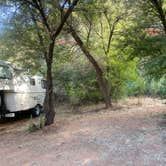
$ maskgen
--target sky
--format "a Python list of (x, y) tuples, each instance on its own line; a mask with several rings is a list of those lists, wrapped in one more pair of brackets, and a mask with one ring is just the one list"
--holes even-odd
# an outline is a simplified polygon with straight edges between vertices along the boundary
[(4, 31), (7, 26), (7, 24), (8, 24), (13, 12), (14, 12), (14, 9), (8, 6), (5, 7), (3, 6), (4, 7), (0, 6), (0, 34), (3, 34)]

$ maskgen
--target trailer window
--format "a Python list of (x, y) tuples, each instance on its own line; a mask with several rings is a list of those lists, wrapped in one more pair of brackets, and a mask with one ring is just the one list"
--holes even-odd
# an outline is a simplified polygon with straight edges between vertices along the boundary
[(46, 81), (45, 80), (41, 80), (41, 87), (44, 89), (46, 89)]
[(35, 86), (35, 79), (30, 78), (30, 84), (34, 86)]
[(5, 66), (1, 65), (0, 68), (0, 79), (12, 79), (12, 74), (10, 68), (7, 66)]

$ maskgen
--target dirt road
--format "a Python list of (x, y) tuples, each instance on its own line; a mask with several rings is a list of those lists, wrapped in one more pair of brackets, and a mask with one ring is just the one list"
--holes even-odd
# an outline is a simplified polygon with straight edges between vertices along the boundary
[(50, 127), (47, 127), (41, 131), (38, 131), (34, 133), (30, 133), (26, 130), (29, 122), (28, 118), (2, 123), (0, 123), (0, 166), (78, 166), (166, 166), (166, 114), (166, 106), (163, 101), (146, 98), (141, 99), (131, 99), (124, 101), (122, 101), (111, 110), (104, 110), (101, 105), (83, 107), (77, 110), (77, 114), (70, 113), (70, 110), (59, 110), (64, 113), (58, 113), (56, 117), (56, 123)]

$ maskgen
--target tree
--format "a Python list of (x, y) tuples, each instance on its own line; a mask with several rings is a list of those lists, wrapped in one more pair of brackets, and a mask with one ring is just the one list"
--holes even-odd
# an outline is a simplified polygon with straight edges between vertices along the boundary
[(135, 11), (133, 15), (133, 24), (126, 34), (125, 38), (121, 40), (123, 50), (125, 52), (130, 50), (130, 57), (131, 59), (135, 58), (139, 58), (139, 63), (138, 65), (142, 74), (147, 75), (148, 75), (152, 78), (154, 77), (159, 78), (163, 77), (165, 75), (166, 67), (165, 59), (166, 55), (166, 51), (165, 42), (166, 40), (165, 33), (166, 35), (165, 22), (166, 17), (165, 12), (165, 1), (159, 0), (148, 0), (144, 1), (140, 0), (138, 1), (134, 1), (130, 0), (132, 1), (128, 1), (131, 5), (131, 6), (134, 10)]
[[(63, 0), (61, 4), (59, 1), (52, 1), (30, 0), (24, 1), (20, 0), (16, 0), (12, 1), (12, 3), (14, 2), (16, 6), (20, 6), (20, 9), (18, 13), (15, 14), (19, 14), (19, 12), (23, 12), (26, 10), (28, 13), (30, 17), (29, 24), (35, 26), (36, 32), (37, 32), (41, 50), (42, 50), (46, 64), (47, 68), (46, 78), (47, 80), (47, 84), (46, 95), (44, 105), (45, 116), (46, 118), (45, 125), (49, 125), (53, 123), (54, 121), (55, 113), (54, 109), (53, 90), (52, 67), (55, 43), (55, 41), (59, 35), (63, 28), (65, 23), (72, 12), (74, 8), (77, 4), (79, 0), (68, 1), (68, 0), (64, 1)], [(69, 6), (66, 11), (65, 5), (69, 2), (70, 2), (70, 6)], [(65, 13), (62, 17), (61, 13), (65, 10)], [(24, 15), (25, 17), (26, 19), (26, 15)]]
[(82, 41), (80, 37), (79, 37), (77, 33), (73, 28), (71, 25), (70, 28), (71, 34), (77, 43), (80, 47), (82, 51), (91, 63), (95, 69), (98, 82), (100, 89), (104, 97), (104, 101), (105, 101), (106, 108), (109, 108), (111, 105), (111, 100), (108, 87), (108, 83), (106, 79), (104, 78), (104, 74), (102, 69), (99, 65), (97, 61), (95, 59), (91, 54), (90, 52)]
[[(119, 34), (123, 34), (122, 28), (119, 32), (119, 24), (126, 19), (129, 15), (129, 11), (125, 7), (124, 3), (117, 2), (111, 1), (103, 1), (99, 0), (94, 2), (90, 1), (89, 3), (85, 2), (81, 9), (82, 12), (76, 13), (72, 18), (71, 22), (67, 21), (72, 36), (82, 51), (89, 61), (93, 66), (96, 72), (97, 79), (100, 89), (102, 95), (103, 95), (106, 107), (108, 109), (111, 105), (111, 87), (110, 74), (113, 67), (111, 63), (111, 59), (113, 59), (113, 51), (111, 47), (118, 41), (115, 36), (117, 36), (117, 30)], [(104, 63), (102, 66), (99, 61), (99, 53)], [(95, 52), (98, 54), (98, 59), (93, 55)], [(79, 22), (79, 26), (76, 27), (77, 22)], [(93, 48), (95, 44), (97, 47)], [(81, 33), (78, 33), (80, 29)]]

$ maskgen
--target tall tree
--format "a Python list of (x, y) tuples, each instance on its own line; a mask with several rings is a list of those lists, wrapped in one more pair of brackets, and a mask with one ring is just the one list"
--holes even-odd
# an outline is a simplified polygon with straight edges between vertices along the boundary
[(132, 58), (136, 57), (140, 57), (140, 61), (139, 65), (142, 71), (146, 74), (151, 76), (152, 77), (160, 78), (165, 75), (166, 67), (165, 59), (166, 57), (166, 49), (165, 45), (166, 39), (165, 33), (166, 35), (166, 7), (165, 9), (166, 2), (163, 0), (147, 0), (145, 1), (139, 0), (135, 2), (131, 0), (132, 7), (136, 9), (136, 11), (133, 18), (134, 18), (133, 26), (130, 30), (129, 34), (130, 38), (129, 38), (122, 43), (127, 46), (131, 51), (130, 53)]
[[(111, 58), (112, 52), (111, 48), (112, 44), (116, 41), (115, 36), (118, 36), (117, 31), (119, 31), (119, 23), (123, 23), (121, 22), (128, 18), (128, 13), (123, 3), (111, 1), (105, 1), (100, 0), (96, 1), (85, 2), (81, 9), (82, 12), (77, 13), (77, 16), (73, 16), (71, 20), (67, 22), (72, 36), (82, 51), (94, 68), (96, 72), (97, 79), (100, 90), (105, 102), (106, 108), (109, 108), (111, 105), (111, 82), (109, 76), (112, 69), (111, 62), (110, 64)], [(99, 60), (99, 57), (103, 60), (105, 64), (101, 66), (101, 60)], [(94, 56), (94, 52), (98, 52), (97, 55), (98, 57)], [(79, 26), (78, 24), (79, 21)], [(77, 29), (76, 27), (77, 24)], [(119, 32), (122, 33), (124, 32)]]
[(70, 27), (71, 34), (72, 36), (79, 46), (84, 54), (88, 59), (93, 66), (96, 72), (96, 74), (99, 86), (102, 94), (104, 98), (106, 108), (109, 108), (111, 105), (111, 98), (109, 90), (109, 86), (107, 81), (104, 76), (104, 73), (102, 69), (98, 63), (92, 55), (89, 50), (83, 42), (77, 33), (75, 29), (71, 26)]
[[(14, 0), (16, 6), (20, 6), (20, 10), (17, 14), (24, 8), (28, 13), (31, 17), (30, 16), (29, 24), (34, 24), (39, 39), (40, 47), (43, 53), (47, 68), (47, 84), (46, 95), (44, 105), (45, 116), (46, 122), (45, 120), (45, 125), (49, 125), (53, 123), (54, 122), (55, 112), (54, 110), (53, 89), (52, 68), (54, 51), (55, 43), (56, 40), (63, 28), (65, 23), (75, 7), (79, 1), (80, 0), (75, 0), (71, 1), (71, 0), (60, 1), (30, 0), (22, 1), (24, 0)], [(66, 5), (69, 1), (70, 2), (70, 6), (66, 9)], [(61, 12), (64, 11), (64, 15), (62, 17)]]

